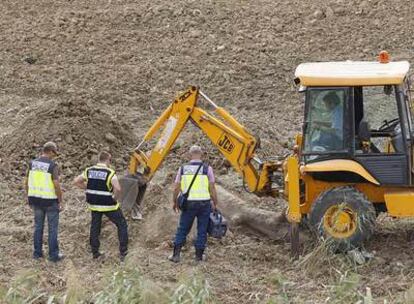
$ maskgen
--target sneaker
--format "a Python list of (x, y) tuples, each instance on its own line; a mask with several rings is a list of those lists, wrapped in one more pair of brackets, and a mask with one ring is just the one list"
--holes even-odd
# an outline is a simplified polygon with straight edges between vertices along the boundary
[(180, 260), (180, 256), (178, 256), (170, 255), (169, 257), (168, 255), (168, 260), (174, 263), (179, 263), (181, 259)]
[(56, 263), (64, 259), (65, 258), (64, 254), (61, 253), (60, 252), (56, 258), (53, 258), (49, 257), (49, 261)]
[(137, 220), (139, 221), (143, 219), (143, 217), (141, 213), (142, 212), (137, 211), (135, 212), (133, 212), (131, 216), (131, 217), (133, 220)]

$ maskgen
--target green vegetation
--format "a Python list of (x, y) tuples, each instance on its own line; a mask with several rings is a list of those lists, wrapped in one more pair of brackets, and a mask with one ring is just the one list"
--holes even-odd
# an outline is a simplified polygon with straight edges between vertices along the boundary
[(38, 272), (34, 271), (27, 272), (20, 275), (13, 281), (8, 289), (0, 289), (0, 302), (9, 304), (36, 303), (43, 303), (52, 304), (56, 303), (75, 304), (84, 304), (88, 303), (101, 304), (192, 304), (205, 304), (214, 303), (208, 282), (199, 274), (194, 274), (187, 276), (173, 288), (167, 287), (162, 288), (154, 283), (145, 279), (136, 268), (126, 266), (122, 266), (114, 271), (109, 271), (102, 281), (102, 287), (99, 291), (88, 294), (83, 287), (76, 283), (76, 277), (73, 273), (73, 269), (69, 272), (65, 294), (49, 295), (41, 286), (41, 276)]
[[(12, 283), (9, 289), (0, 289), (0, 302), (5, 303), (11, 304), (34, 303), (38, 303), (48, 298), (45, 292), (39, 289), (37, 286), (38, 273), (31, 271), (30, 272), (26, 272), (19, 275), (16, 278)], [(54, 303), (54, 297), (50, 295), (48, 303)]]

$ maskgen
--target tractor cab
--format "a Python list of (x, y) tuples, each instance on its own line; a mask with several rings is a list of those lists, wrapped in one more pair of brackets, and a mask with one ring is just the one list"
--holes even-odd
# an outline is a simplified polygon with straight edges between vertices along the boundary
[(301, 91), (305, 96), (305, 115), (302, 138), (301, 161), (313, 175), (315, 179), (337, 182), (372, 182), (379, 185), (390, 185), (407, 186), (413, 184), (412, 162), (414, 157), (412, 152), (414, 133), (408, 75), (409, 63), (405, 61), (390, 62), (388, 53), (382, 51), (379, 62), (355, 62), (351, 61), (341, 62), (307, 63), (299, 65), (295, 72), (296, 80), (301, 86)]
[(382, 51), (377, 62), (330, 62), (306, 63), (298, 66), (295, 73), (296, 80), (305, 96), (305, 116), (302, 135), (297, 137), (298, 148), (288, 160), (286, 167), (285, 184), (289, 202), (288, 218), (293, 224), (306, 217), (309, 224), (324, 240), (328, 240), (334, 250), (346, 251), (363, 245), (373, 235), (377, 214), (384, 212), (393, 217), (414, 217), (413, 147), (414, 134), (412, 100), (410, 94), (409, 63), (405, 61), (390, 62), (388, 53)]

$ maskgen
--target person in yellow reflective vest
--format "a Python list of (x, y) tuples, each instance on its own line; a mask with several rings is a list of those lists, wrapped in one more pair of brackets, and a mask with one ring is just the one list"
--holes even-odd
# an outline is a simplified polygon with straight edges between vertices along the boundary
[[(169, 256), (169, 260), (176, 263), (180, 262), (180, 254), (182, 246), (185, 244), (187, 236), (191, 229), (195, 218), (197, 218), (197, 238), (194, 244), (195, 248), (195, 257), (196, 261), (202, 261), (207, 241), (207, 231), (211, 210), (216, 208), (218, 203), (215, 185), (215, 179), (213, 169), (201, 161), (202, 153), (201, 147), (195, 145), (190, 148), (191, 161), (187, 164), (179, 168), (175, 181), (175, 187), (173, 195), (173, 208), (175, 212), (181, 211), (180, 219), (175, 238), (173, 255)], [(193, 179), (195, 179), (190, 189), (185, 207), (180, 210), (177, 200), (180, 193), (187, 193)]]
[(117, 198), (122, 190), (114, 170), (110, 168), (111, 158), (111, 154), (105, 151), (101, 151), (98, 156), (99, 162), (95, 165), (88, 168), (81, 174), (74, 179), (74, 185), (85, 190), (87, 202), (92, 215), (90, 233), (90, 242), (92, 254), (94, 259), (99, 258), (103, 254), (99, 251), (100, 243), (99, 238), (101, 230), (102, 216), (104, 215), (117, 226), (119, 243), (120, 257), (121, 261), (124, 261), (128, 248), (128, 234), (127, 223), (120, 208)]
[(43, 145), (41, 156), (29, 162), (28, 174), (25, 183), (25, 188), (28, 199), (28, 203), (34, 211), (34, 246), (33, 259), (39, 259), (43, 257), (43, 253), (42, 248), (45, 217), (47, 217), (48, 223), (48, 232), (49, 260), (53, 262), (57, 262), (63, 259), (63, 255), (59, 252), (58, 238), (59, 212), (63, 210), (62, 199), (62, 192), (59, 180), (59, 168), (53, 160), (58, 154), (57, 145), (53, 142), (48, 142)]

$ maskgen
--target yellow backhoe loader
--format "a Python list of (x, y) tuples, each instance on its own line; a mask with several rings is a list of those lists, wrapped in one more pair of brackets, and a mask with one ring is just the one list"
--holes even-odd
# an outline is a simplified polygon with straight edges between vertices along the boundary
[[(412, 101), (410, 94), (409, 63), (405, 61), (390, 62), (388, 53), (381, 52), (378, 61), (366, 62), (332, 62), (306, 63), (298, 66), (295, 73), (295, 81), (305, 98), (303, 133), (296, 135), (296, 148), (283, 162), (271, 161), (262, 161), (255, 156), (258, 140), (228, 113), (197, 88), (192, 87), (176, 98), (148, 131), (143, 141), (132, 154), (129, 169), (129, 180), (136, 184), (138, 179), (141, 191), (136, 191), (124, 200), (127, 205), (142, 199), (146, 184), (154, 175), (188, 121), (199, 127), (242, 177), (249, 191), (258, 195), (276, 196), (283, 193), (288, 202), (287, 218), (292, 224), (292, 246), (297, 249), (297, 226), (302, 221), (307, 221), (320, 236), (330, 240), (334, 249), (345, 251), (362, 245), (373, 234), (377, 213), (386, 212), (393, 217), (405, 217), (414, 216), (414, 173), (413, 160), (414, 133)], [(144, 144), (152, 139), (162, 129), (156, 145), (149, 153), (141, 150)], [(200, 108), (198, 104), (199, 95), (214, 107), (214, 115)]]
[[(212, 100), (196, 87), (191, 87), (175, 99), (151, 127), (145, 135), (143, 140), (135, 149), (132, 155), (129, 166), (129, 176), (123, 179), (123, 184), (138, 184), (140, 188), (136, 189), (126, 186), (122, 199), (123, 205), (129, 207), (142, 199), (147, 183), (153, 176), (170, 151), (176, 140), (189, 121), (199, 127), (230, 163), (234, 169), (242, 175), (245, 186), (248, 191), (260, 196), (277, 196), (280, 190), (281, 178), (280, 169), (283, 163), (274, 161), (262, 162), (255, 154), (258, 143), (257, 139), (252, 135), (226, 111), (222, 108), (217, 106)], [(197, 100), (200, 95), (214, 108), (215, 116), (200, 107)], [(159, 138), (154, 148), (148, 153), (141, 148), (158, 134)]]

